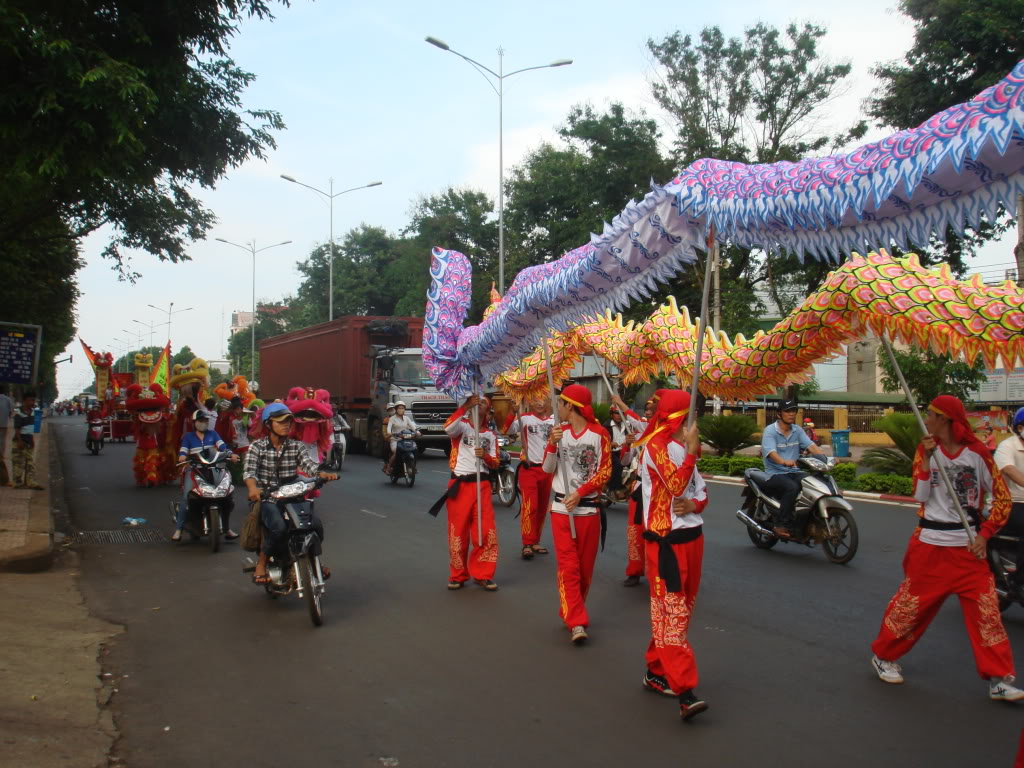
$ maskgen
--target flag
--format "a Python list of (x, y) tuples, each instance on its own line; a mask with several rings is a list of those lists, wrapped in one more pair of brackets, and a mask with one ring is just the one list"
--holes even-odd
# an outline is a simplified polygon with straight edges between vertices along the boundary
[(87, 344), (80, 337), (79, 340), (85, 352), (86, 356), (95, 373), (96, 367), (95, 358), (95, 354)]
[(165, 394), (169, 395), (170, 365), (171, 354), (170, 345), (169, 340), (161, 352), (153, 369), (153, 373), (151, 379), (152, 383), (158, 383), (163, 389)]

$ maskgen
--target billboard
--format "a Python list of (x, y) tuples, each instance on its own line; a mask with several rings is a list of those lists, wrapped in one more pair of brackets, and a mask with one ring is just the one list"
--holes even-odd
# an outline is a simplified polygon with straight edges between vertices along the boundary
[(1024, 367), (1012, 369), (1000, 368), (990, 369), (986, 368), (984, 372), (987, 379), (972, 396), (974, 402), (1010, 402), (1015, 401), (1024, 402)]
[(0, 322), (0, 382), (21, 385), (30, 385), (35, 383), (38, 369), (39, 354), (42, 337), (42, 327), (37, 325), (26, 325)]

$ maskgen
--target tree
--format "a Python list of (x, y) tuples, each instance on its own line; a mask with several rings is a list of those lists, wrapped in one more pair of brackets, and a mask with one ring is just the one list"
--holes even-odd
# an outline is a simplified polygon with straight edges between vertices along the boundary
[[(950, 106), (968, 101), (985, 88), (997, 83), (1024, 58), (1024, 0), (900, 0), (899, 9), (913, 20), (915, 30), (914, 43), (902, 60), (879, 64), (872, 72), (883, 82), (868, 103), (868, 114), (881, 125), (902, 129), (913, 128)], [(966, 238), (958, 238), (951, 229), (946, 232), (946, 245), (932, 243), (933, 261), (948, 261), (957, 273), (965, 272), (965, 256), (972, 256), (979, 245), (1003, 234), (1012, 224), (1012, 218), (1003, 211), (994, 222), (987, 222), (976, 232), (968, 230)], [(1019, 254), (1019, 264), (1024, 264), (1024, 254)]]
[(171, 4), (89, 0), (73, 3), (54, 3), (11, 0), (0, 7), (0, 33), (4, 41), (0, 66), (9, 85), (0, 96), (0, 140), (6, 150), (0, 155), (0, 211), (0, 264), (5, 266), (18, 256), (60, 243), (70, 245), (106, 224), (114, 234), (105, 251), (124, 276), (133, 277), (120, 248), (139, 248), (170, 261), (187, 259), (186, 243), (204, 236), (215, 218), (191, 192), (195, 186), (210, 188), (229, 170), (275, 146), (271, 132), (285, 127), (276, 111), (242, 109), (241, 94), (255, 76), (237, 67), (225, 53), (243, 18), (272, 19), (268, 0), (188, 0)]
[[(826, 30), (814, 25), (789, 25), (784, 32), (761, 23), (746, 30), (743, 38), (726, 39), (718, 27), (705, 27), (696, 38), (678, 31), (658, 42), (649, 39), (648, 47), (660, 68), (651, 88), (656, 101), (676, 120), (675, 165), (682, 168), (703, 157), (746, 162), (766, 163), (797, 160), (809, 154), (826, 150), (834, 151), (864, 135), (867, 127), (863, 120), (839, 133), (829, 134), (818, 129), (824, 109), (841, 90), (851, 68), (847, 63), (833, 64), (821, 58), (816, 47)], [(720, 242), (723, 331), (752, 333), (766, 308), (756, 291), (765, 290), (783, 315), (818, 286), (830, 267), (814, 260), (804, 264), (793, 255), (767, 259), (762, 253)], [(661, 295), (674, 294), (696, 312), (699, 307), (703, 267), (698, 265), (695, 282), (686, 277), (673, 282)]]
[[(972, 400), (971, 395), (986, 379), (983, 364), (980, 358), (972, 366), (959, 362), (953, 362), (948, 355), (941, 355), (928, 350), (912, 348), (905, 351), (894, 350), (894, 354), (918, 405), (925, 405), (941, 394), (951, 394), (966, 402)], [(886, 392), (903, 391), (888, 355), (879, 355), (879, 361), (883, 369), (882, 384)]]
[[(184, 345), (180, 350), (172, 355), (170, 365), (173, 370), (173, 365), (188, 365), (192, 360), (196, 358), (196, 354), (191, 349), (188, 345)], [(154, 358), (154, 363), (156, 362), (156, 358)]]

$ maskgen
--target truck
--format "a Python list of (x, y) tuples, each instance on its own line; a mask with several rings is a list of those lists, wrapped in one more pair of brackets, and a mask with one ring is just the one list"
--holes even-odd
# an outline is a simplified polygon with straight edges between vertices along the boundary
[(344, 414), (351, 427), (350, 450), (365, 450), (378, 458), (384, 455), (385, 443), (381, 429), (388, 402), (403, 400), (423, 434), (417, 441), (420, 454), (430, 446), (450, 452), (450, 442), (442, 426), (456, 409), (455, 401), (435, 388), (423, 366), (422, 349), (423, 317), (342, 316), (328, 322), (264, 339), (259, 342), (260, 364), (259, 395), (266, 402), (285, 397), (291, 387), (298, 386), (329, 390), (334, 407)]

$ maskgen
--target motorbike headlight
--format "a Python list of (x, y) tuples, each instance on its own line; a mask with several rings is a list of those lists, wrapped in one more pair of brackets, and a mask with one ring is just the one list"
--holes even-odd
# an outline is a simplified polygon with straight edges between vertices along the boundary
[(214, 486), (201, 480), (196, 483), (195, 488), (198, 492), (200, 496), (207, 497), (211, 497), (217, 495), (217, 488)]
[(307, 483), (303, 481), (297, 481), (282, 486), (272, 493), (270, 498), (277, 499), (281, 499), (297, 497), (305, 494), (307, 489)]
[(221, 491), (226, 493), (230, 488), (231, 482), (231, 477), (229, 473), (225, 472), (219, 482), (217, 486), (217, 490)]

